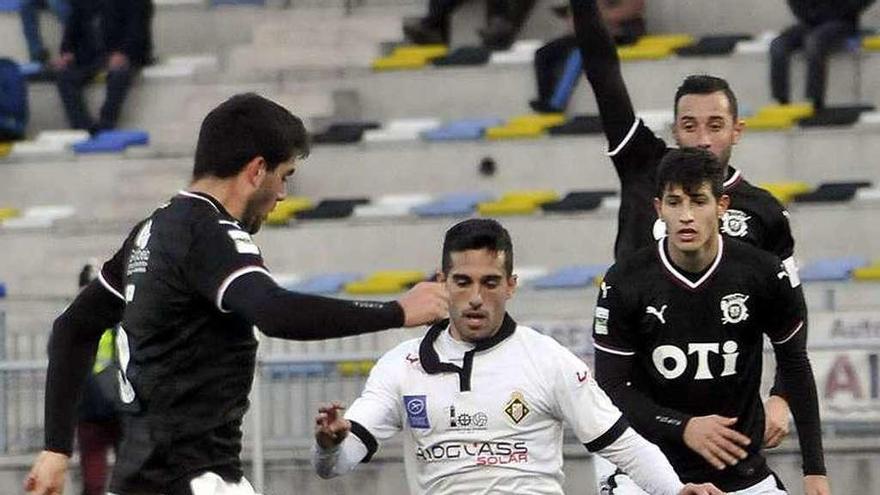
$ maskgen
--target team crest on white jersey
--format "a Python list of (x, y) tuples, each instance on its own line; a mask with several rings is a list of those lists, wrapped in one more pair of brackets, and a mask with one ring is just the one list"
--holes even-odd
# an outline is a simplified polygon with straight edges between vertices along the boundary
[(720, 303), (722, 315), (722, 324), (735, 324), (747, 320), (749, 315), (746, 303), (750, 296), (738, 293), (734, 293), (723, 297)]
[(748, 220), (752, 218), (740, 210), (728, 209), (722, 217), (721, 222), (721, 228), (722, 232), (732, 237), (743, 237), (747, 235), (748, 231)]
[(529, 414), (530, 409), (524, 398), (524, 395), (518, 391), (514, 391), (511, 395), (510, 399), (507, 403), (504, 410), (505, 414), (516, 424), (518, 424)]

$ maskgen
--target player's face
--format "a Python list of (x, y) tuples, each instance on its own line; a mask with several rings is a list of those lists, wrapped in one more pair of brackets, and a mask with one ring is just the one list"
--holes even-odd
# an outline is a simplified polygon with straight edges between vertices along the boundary
[(689, 94), (682, 97), (678, 100), (676, 121), (673, 130), (674, 136), (678, 145), (682, 147), (690, 147), (703, 148), (711, 152), (718, 158), (722, 165), (726, 166), (729, 162), (733, 146), (739, 142), (743, 128), (743, 123), (735, 121), (732, 114), (730, 102), (724, 92), (719, 91), (711, 94)]
[(447, 275), (440, 274), (440, 281), (445, 282), (451, 298), (450, 313), (453, 337), (468, 342), (476, 342), (494, 336), (500, 328), (506, 311), (506, 303), (514, 293), (516, 286), (516, 277), (507, 275), (504, 268), (506, 253), (484, 249), (451, 252), (451, 266)]
[(286, 195), (286, 184), (289, 177), (294, 173), (296, 165), (294, 159), (292, 159), (279, 165), (272, 171), (263, 171), (262, 181), (247, 203), (243, 217), (243, 224), (250, 234), (254, 234), (259, 231), (262, 224), (278, 202), (284, 199)]
[(694, 253), (708, 248), (719, 233), (719, 218), (725, 213), (728, 200), (727, 195), (717, 199), (713, 196), (710, 183), (706, 181), (698, 190), (686, 192), (681, 185), (668, 185), (662, 198), (655, 199), (655, 207), (660, 218), (666, 223), (670, 250), (676, 250), (683, 253)]

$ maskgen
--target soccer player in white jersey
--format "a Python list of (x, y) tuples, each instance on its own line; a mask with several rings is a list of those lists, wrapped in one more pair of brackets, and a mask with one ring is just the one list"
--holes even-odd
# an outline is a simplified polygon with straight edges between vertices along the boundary
[(504, 308), (516, 290), (517, 280), (513, 272), (513, 252), (509, 234), (498, 222), (488, 219), (472, 219), (456, 224), (445, 234), (440, 279), (450, 292), (450, 319), (432, 326), (423, 338), (410, 340), (385, 354), (374, 367), (363, 392), (342, 418), (340, 404), (321, 407), (317, 416), (313, 463), (319, 476), (329, 478), (346, 473), (371, 459), (381, 442), (403, 431), (405, 463), (410, 492), (420, 494), (563, 494), (562, 462), (563, 422), (569, 426), (588, 450), (602, 455), (624, 469), (638, 485), (650, 494), (722, 494), (712, 485), (683, 485), (660, 450), (635, 432), (597, 384), (586, 364), (556, 341), (514, 321)]

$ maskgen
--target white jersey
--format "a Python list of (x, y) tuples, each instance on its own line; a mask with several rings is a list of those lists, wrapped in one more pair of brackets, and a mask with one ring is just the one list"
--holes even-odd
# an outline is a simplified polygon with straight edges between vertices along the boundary
[(367, 448), (366, 462), (377, 449), (377, 443), (403, 430), (405, 437), (404, 457), (411, 493), (476, 494), (498, 493), (537, 494), (561, 494), (564, 476), (562, 470), (563, 423), (567, 424), (590, 451), (598, 451), (615, 442), (628, 427), (621, 414), (597, 384), (585, 363), (553, 339), (525, 326), (518, 326), (508, 315), (496, 336), (476, 346), (452, 340), (446, 326), (434, 326), (423, 339), (409, 340), (385, 354), (373, 369), (362, 394), (351, 406), (345, 416), (353, 423), (352, 432)]

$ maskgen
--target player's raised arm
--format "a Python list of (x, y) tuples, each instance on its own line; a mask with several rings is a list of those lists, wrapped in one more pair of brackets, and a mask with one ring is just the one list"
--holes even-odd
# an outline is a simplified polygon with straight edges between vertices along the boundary
[(635, 114), (631, 100), (621, 73), (619, 60), (615, 43), (602, 20), (596, 0), (571, 0), (571, 4), (577, 41), (582, 57), (585, 74), (595, 94), (606, 137), (612, 150), (622, 143), (635, 123)]

